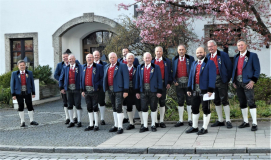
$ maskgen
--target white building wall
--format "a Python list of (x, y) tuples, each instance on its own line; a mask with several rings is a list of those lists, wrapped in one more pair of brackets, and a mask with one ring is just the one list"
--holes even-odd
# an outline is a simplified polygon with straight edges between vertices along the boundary
[[(94, 15), (102, 16), (117, 21), (119, 15), (125, 14), (126, 15), (133, 16), (133, 8), (127, 11), (123, 10), (118, 11), (117, 4), (124, 2), (121, 0), (54, 0), (0, 0), (0, 42), (0, 58), (2, 61), (0, 64), (0, 74), (5, 73), (5, 47), (4, 34), (9, 33), (17, 33), (34, 32), (38, 32), (39, 60), (39, 65), (49, 65), (54, 69), (54, 53), (52, 45), (52, 36), (57, 29), (62, 25), (68, 21), (72, 19), (83, 15), (83, 13), (87, 13), (94, 12)], [(125, 0), (126, 3), (133, 2), (133, 0)]]

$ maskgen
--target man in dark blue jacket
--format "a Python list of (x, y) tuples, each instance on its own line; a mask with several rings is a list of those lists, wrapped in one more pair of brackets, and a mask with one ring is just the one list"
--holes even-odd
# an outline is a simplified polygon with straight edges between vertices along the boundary
[(74, 55), (69, 55), (68, 60), (69, 58), (69, 65), (63, 68), (59, 79), (59, 84), (60, 90), (62, 94), (67, 94), (68, 102), (68, 111), (70, 119), (70, 124), (69, 122), (68, 128), (73, 127), (75, 126), (73, 118), (73, 105), (75, 105), (77, 112), (78, 120), (77, 127), (81, 127), (82, 126), (81, 121), (81, 109), (82, 111), (81, 104), (81, 89), (82, 89), (80, 85), (81, 82), (82, 66), (74, 62), (76, 60)]
[[(199, 47), (196, 51), (197, 58), (198, 60), (193, 62), (190, 73), (189, 77), (188, 86), (188, 93), (187, 91), (188, 96), (192, 96), (192, 110), (193, 116), (192, 114), (193, 122), (192, 127), (186, 131), (186, 133), (190, 133), (197, 132), (198, 135), (200, 135), (208, 133), (208, 132), (207, 128), (210, 120), (211, 115), (210, 108), (210, 100), (204, 101), (203, 102), (203, 97), (205, 93), (209, 98), (212, 95), (215, 89), (216, 75), (216, 67), (213, 61), (206, 58), (206, 53), (202, 47)], [(202, 105), (202, 109), (204, 114), (203, 117), (203, 126), (201, 130), (198, 130), (198, 121), (200, 114), (199, 109), (201, 103)]]
[[(67, 66), (69, 63), (68, 59), (69, 53), (64, 52), (62, 55), (62, 57), (63, 61), (57, 64), (57, 65), (56, 69), (54, 73), (54, 77), (58, 82), (63, 68), (63, 67)], [(66, 118), (65, 124), (69, 124), (70, 122), (70, 120), (68, 112), (68, 105), (67, 94), (63, 94), (61, 93), (62, 100), (63, 102), (63, 106)], [(76, 109), (74, 106), (74, 111), (73, 116), (74, 122), (77, 123), (77, 116)], [(76, 63), (80, 65), (80, 63), (77, 59), (76, 62)]]
[[(126, 55), (130, 52), (128, 48), (124, 48), (123, 47), (122, 52), (123, 57), (118, 59), (118, 62), (121, 63), (127, 64), (128, 63), (127, 60)], [(123, 123), (128, 123), (128, 118), (127, 109), (127, 105), (123, 105), (122, 108), (123, 106), (123, 110), (124, 116)], [(139, 64), (139, 62), (137, 58), (135, 58), (133, 64), (134, 66), (138, 66)]]
[(215, 96), (214, 103), (216, 108), (217, 116), (218, 114), (218, 119), (215, 123), (211, 125), (211, 127), (224, 126), (225, 126), (224, 120), (223, 119), (221, 102), (223, 104), (226, 120), (226, 124), (227, 128), (232, 128), (232, 125), (230, 119), (230, 110), (228, 98), (228, 84), (231, 78), (232, 72), (232, 64), (228, 54), (222, 51), (217, 50), (217, 45), (215, 41), (211, 40), (207, 42), (208, 49), (210, 53), (206, 56), (209, 60), (213, 60), (216, 66), (216, 81)]
[[(105, 111), (105, 93), (103, 89), (103, 85), (101, 90), (100, 88), (98, 91), (99, 97), (98, 95), (99, 101), (98, 100), (99, 106), (99, 108), (101, 120), (101, 125), (105, 125), (104, 117)], [(101, 55), (99, 51), (94, 51), (93, 53), (94, 59), (94, 63), (102, 65), (103, 67), (104, 68), (107, 63), (100, 60)]]
[(257, 114), (255, 101), (254, 96), (254, 88), (253, 90), (254, 85), (257, 81), (260, 75), (260, 63), (257, 54), (249, 51), (247, 49), (247, 45), (245, 41), (240, 39), (237, 43), (237, 45), (239, 52), (238, 54), (234, 56), (233, 65), (232, 81), (235, 88), (237, 88), (237, 95), (239, 99), (241, 109), (244, 121), (239, 127), (240, 128), (250, 127), (250, 125), (248, 121), (248, 112), (247, 103), (250, 108), (250, 111), (253, 122), (252, 123), (251, 131), (256, 131), (257, 129)]
[(179, 127), (183, 125), (183, 120), (184, 102), (186, 97), (187, 112), (188, 114), (188, 122), (189, 126), (192, 126), (192, 120), (191, 118), (192, 114), (191, 101), (191, 97), (189, 96), (187, 96), (187, 85), (190, 71), (192, 63), (194, 62), (194, 57), (186, 54), (186, 49), (184, 45), (179, 45), (177, 49), (179, 55), (173, 58), (172, 62), (173, 80), (174, 83), (176, 87), (176, 92), (178, 100), (178, 104), (179, 120), (175, 125), (175, 127)]
[(163, 53), (163, 49), (161, 46), (157, 46), (155, 49), (155, 55), (156, 55), (155, 59), (153, 59), (151, 63), (158, 65), (160, 68), (162, 79), (163, 85), (163, 89), (162, 96), (163, 97), (159, 98), (159, 102), (160, 108), (159, 106), (160, 118), (160, 125), (156, 117), (156, 127), (166, 128), (166, 126), (164, 122), (165, 108), (165, 103), (167, 90), (169, 89), (172, 82), (171, 65), (171, 63), (169, 59), (162, 57)]
[(154, 132), (158, 131), (157, 130), (155, 125), (157, 116), (157, 106), (158, 100), (162, 95), (163, 84), (162, 83), (162, 78), (160, 68), (159, 66), (152, 63), (151, 64), (152, 57), (150, 53), (146, 52), (143, 56), (144, 64), (138, 66), (137, 69), (137, 74), (136, 93), (136, 97), (141, 100), (141, 104), (142, 118), (144, 122), (144, 126), (140, 128), (140, 132), (144, 132), (149, 130), (148, 127), (148, 107), (150, 104), (151, 113), (151, 117), (152, 121), (151, 126), (151, 130)]
[(134, 118), (135, 110), (138, 109), (138, 113), (141, 121), (141, 124), (143, 124), (142, 115), (141, 109), (140, 100), (136, 98), (136, 92), (135, 87), (137, 75), (137, 67), (133, 65), (134, 60), (135, 58), (134, 54), (130, 53), (129, 52), (126, 56), (127, 61), (127, 65), (129, 73), (129, 90), (128, 97), (125, 98), (123, 102), (123, 106), (127, 106), (127, 112), (129, 120), (130, 125), (128, 125), (126, 129), (129, 130), (133, 129), (135, 128), (134, 123)]
[[(103, 72), (103, 66), (99, 64), (93, 63), (94, 62), (94, 58), (92, 54), (87, 54), (86, 58), (87, 64), (84, 64), (82, 70), (81, 86), (82, 88), (82, 96), (85, 97), (85, 101), (86, 101), (89, 119), (89, 126), (84, 131), (88, 131), (92, 130), (97, 131), (99, 130), (98, 123), (99, 119), (98, 118), (98, 104), (99, 96), (98, 92), (101, 88), (102, 90)], [(95, 120), (95, 125), (93, 125), (93, 120)]]
[(38, 125), (38, 123), (34, 121), (34, 109), (32, 103), (32, 98), (35, 98), (35, 88), (33, 74), (31, 71), (26, 70), (26, 65), (25, 61), (21, 60), (20, 59), (17, 63), (19, 70), (17, 71), (12, 72), (10, 84), (11, 93), (13, 101), (14, 100), (18, 99), (17, 100), (19, 106), (18, 110), (20, 119), (21, 119), (21, 127), (26, 127), (25, 123), (24, 114), (24, 100), (25, 102), (28, 110), (28, 114), (30, 119), (30, 125)]
[(110, 64), (107, 64), (104, 69), (104, 73), (103, 86), (104, 92), (108, 90), (113, 109), (114, 122), (115, 122), (114, 126), (108, 131), (111, 132), (117, 132), (117, 134), (122, 134), (123, 132), (123, 116), (122, 105), (123, 99), (127, 97), (128, 96), (129, 86), (129, 74), (128, 69), (126, 64), (121, 63), (117, 62), (117, 54), (113, 52), (109, 53), (109, 58)]

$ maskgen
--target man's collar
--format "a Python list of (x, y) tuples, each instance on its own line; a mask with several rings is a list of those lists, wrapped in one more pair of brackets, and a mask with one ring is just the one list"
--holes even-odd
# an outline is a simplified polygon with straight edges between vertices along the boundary
[(246, 55), (247, 51), (247, 50), (243, 53), (240, 52), (240, 56), (242, 57)]
[(93, 61), (98, 64), (100, 63), (100, 60), (96, 61)]
[[(179, 60), (182, 61), (184, 61), (185, 55), (183, 56), (179, 56)], [(183, 58), (183, 59), (182, 60), (182, 58)]]
[(25, 70), (21, 71), (20, 69), (20, 73), (21, 75), (23, 71), (25, 74)]
[(90, 64), (87, 64), (87, 68), (91, 68), (93, 66), (93, 62), (92, 64), (88, 65)]
[(213, 54), (211, 52), (211, 57), (214, 56), (213, 57), (217, 55), (217, 51)]
[(198, 64), (200, 60), (201, 63), (199, 64), (202, 64), (205, 58), (205, 57), (201, 60), (198, 59)]
[[(158, 60), (160, 63), (161, 59), (162, 61), (163, 59), (162, 55)], [(154, 58), (157, 60), (157, 57)]]
[(151, 66), (151, 62), (150, 64), (147, 65), (146, 63), (145, 66), (147, 69)]
[(131, 67), (128, 66), (128, 65), (127, 63), (127, 66), (129, 71), (133, 68), (133, 63)]
[(111, 67), (115, 66), (117, 63), (116, 61), (116, 63), (112, 65), (111, 63), (110, 67)]

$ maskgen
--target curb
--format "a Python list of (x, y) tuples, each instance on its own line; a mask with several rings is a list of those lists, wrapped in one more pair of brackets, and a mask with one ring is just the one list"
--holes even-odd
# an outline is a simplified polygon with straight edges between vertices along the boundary
[(11, 151), (28, 152), (51, 153), (117, 153), (140, 154), (221, 154), (244, 153), (271, 153), (271, 152), (270, 148), (266, 148), (262, 147), (256, 148), (245, 147), (237, 148), (215, 148), (195, 147), (197, 148), (189, 147), (185, 148), (181, 147), (168, 147), (164, 146), (156, 147), (133, 147), (135, 148), (129, 147), (130, 148), (124, 147), (123, 148), (117, 147), (119, 148), (113, 147), (75, 147), (77, 146), (71, 147), (58, 147), (36, 146), (16, 146), (4, 145), (0, 145), (0, 151)]

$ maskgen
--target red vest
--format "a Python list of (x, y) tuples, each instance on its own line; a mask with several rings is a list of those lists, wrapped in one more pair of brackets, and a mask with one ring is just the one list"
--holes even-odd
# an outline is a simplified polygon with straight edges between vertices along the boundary
[(133, 68), (131, 68), (131, 70), (129, 72), (129, 81), (132, 81), (133, 79)]
[(75, 84), (75, 69), (70, 69), (69, 72), (69, 84)]
[(92, 81), (92, 73), (93, 67), (89, 68), (87, 67), (85, 74), (85, 86), (93, 86)]
[(26, 85), (26, 73), (20, 75), (21, 79), (21, 83), (22, 87), (24, 85)]
[(162, 79), (164, 79), (165, 68), (163, 60), (162, 59), (159, 63), (156, 59), (155, 62), (155, 64), (159, 66), (161, 71)]
[(240, 75), (242, 75), (243, 66), (245, 57), (245, 54), (242, 58), (240, 54), (237, 67), (237, 76)]
[(122, 60), (122, 63), (127, 64), (127, 60)]
[(187, 70), (186, 62), (186, 58), (185, 57), (183, 61), (178, 60), (177, 73), (177, 78), (186, 77), (188, 77)]
[(216, 66), (216, 74), (219, 75), (219, 69), (218, 65), (217, 54), (216, 55), (213, 59), (212, 57), (212, 53), (211, 56), (210, 60), (214, 61), (214, 62)]
[(144, 67), (144, 83), (150, 83), (150, 74), (151, 66), (147, 69), (148, 68)]
[(114, 73), (115, 67), (116, 66), (112, 67), (109, 67), (107, 74), (108, 80), (108, 86), (113, 86)]
[(196, 68), (196, 82), (195, 80), (196, 84), (199, 84), (200, 80), (199, 82), (200, 77), (200, 73), (201, 63), (200, 65), (198, 64)]

